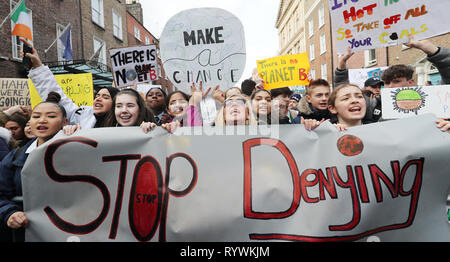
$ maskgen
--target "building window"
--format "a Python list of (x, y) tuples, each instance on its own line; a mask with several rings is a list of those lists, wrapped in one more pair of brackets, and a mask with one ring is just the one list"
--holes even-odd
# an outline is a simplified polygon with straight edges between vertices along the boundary
[[(66, 61), (66, 60), (63, 56), (65, 48), (65, 47), (62, 42), (59, 38), (62, 34), (66, 26), (60, 24), (56, 24), (56, 28), (57, 32), (56, 31), (57, 39), (57, 47), (58, 61)], [(72, 47), (72, 34), (70, 37), (70, 42)]]
[(376, 64), (377, 64), (376, 51), (375, 49), (371, 49), (369, 50), (365, 50), (364, 52), (365, 60), (365, 66), (368, 67), (372, 66)]
[(102, 27), (104, 27), (104, 21), (103, 4), (103, 0), (91, 0), (92, 10), (92, 21), (98, 25)]
[[(12, 35), (12, 58), (22, 60), (20, 56), (20, 51), (22, 51), (23, 44), (22, 41), (20, 41), (18, 36)], [(34, 39), (33, 28), (32, 10), (31, 10), (27, 8), (27, 13), (29, 14), (31, 29), (31, 33)], [(10, 10), (12, 11), (16, 6), (19, 2), (20, 1), (10, 1)], [(15, 24), (10, 19), (11, 23), (11, 32), (13, 31)]]
[(112, 12), (113, 22), (113, 32), (114, 36), (121, 40), (122, 40), (122, 18), (118, 12), (116, 12), (113, 8)]
[(313, 35), (314, 31), (314, 21), (312, 18), (311, 21), (310, 19), (308, 23), (309, 33), (309, 37), (311, 37)]
[(310, 61), (313, 61), (315, 58), (315, 50), (314, 43), (313, 43), (311, 44), (310, 45)]
[(323, 64), (321, 64), (321, 78), (327, 80), (327, 64), (325, 63)]
[(315, 69), (311, 69), (310, 72), (310, 77), (311, 79), (309, 80), (313, 80), (316, 79), (316, 70)]
[(321, 55), (326, 52), (326, 38), (325, 34), (322, 34), (320, 37), (320, 53)]
[(134, 29), (134, 34), (135, 38), (139, 40), (140, 41), (141, 40), (140, 36), (140, 32), (139, 28), (135, 26)]
[(107, 64), (106, 57), (106, 46), (105, 42), (101, 39), (94, 36), (93, 39), (94, 54), (96, 54), (98, 52), (99, 55), (97, 56), (99, 57), (97, 61), (102, 63), (106, 65)]
[(150, 45), (151, 43), (150, 42), (150, 38), (147, 36), (145, 36), (145, 43), (146, 45)]
[(321, 6), (318, 12), (319, 14), (318, 13), (319, 19), (319, 28), (321, 28), (325, 23), (324, 7), (325, 6)]

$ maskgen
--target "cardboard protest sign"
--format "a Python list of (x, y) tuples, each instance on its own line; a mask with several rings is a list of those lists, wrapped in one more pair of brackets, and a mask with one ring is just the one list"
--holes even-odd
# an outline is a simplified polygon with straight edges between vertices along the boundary
[(147, 83), (158, 79), (157, 66), (157, 53), (155, 45), (150, 45), (146, 46), (136, 46), (109, 50), (111, 61), (114, 80), (116, 88), (119, 88), (134, 85), (141, 83)]
[(366, 1), (329, 0), (329, 5), (332, 23), (332, 30), (335, 41), (337, 53), (345, 53), (349, 46), (355, 51), (366, 49), (371, 49), (400, 44), (408, 42), (408, 35), (414, 35), (414, 40), (419, 40), (435, 36), (449, 32), (450, 17), (447, 13), (450, 8), (450, 0), (430, 0), (426, 1), (414, 0), (403, 1), (395, 0), (364, 0)]
[(165, 26), (160, 39), (160, 47), (162, 63), (166, 74), (174, 86), (183, 91), (189, 94), (191, 83), (199, 84), (201, 80), (204, 87), (214, 87), (219, 85), (221, 90), (225, 90), (235, 85), (240, 79), (245, 68), (246, 58), (245, 36), (243, 26), (239, 19), (235, 16), (227, 11), (217, 8), (200, 8), (186, 10), (177, 14), (170, 19)]
[(441, 118), (450, 118), (450, 85), (443, 85), (439, 86), (428, 86), (416, 87), (394, 88), (384, 88), (381, 90), (382, 104), (382, 113), (384, 119), (393, 119), (409, 117), (423, 114), (432, 113)]
[(277, 88), (301, 85), (309, 85), (308, 72), (309, 74), (310, 68), (309, 60), (307, 54), (308, 53), (299, 53), (301, 54), (289, 55), (285, 55), (267, 59), (257, 61), (258, 72), (264, 81), (264, 87), (269, 90)]
[(10, 107), (18, 105), (25, 106), (31, 106), (29, 90), (28, 83), (27, 79), (4, 78), (0, 78), (0, 108), (6, 107)]
[(356, 69), (349, 69), (349, 82), (357, 85), (361, 88), (365, 87), (364, 86), (365, 81), (370, 78), (374, 78), (382, 80), (381, 79), (381, 77), (382, 73), (389, 67), (380, 67), (376, 68)]
[[(375, 238), (381, 241), (450, 241), (445, 205), (450, 179), (448, 175), (450, 148), (450, 134), (437, 129), (434, 115), (425, 115), (411, 118), (354, 127), (341, 133), (327, 121), (310, 133), (301, 125), (244, 126), (179, 128), (173, 135), (158, 127), (146, 135), (137, 127), (83, 129), (72, 136), (59, 135), (31, 152), (22, 171), (24, 209), (30, 223), (26, 231), (26, 241), (166, 241), (170, 242), (283, 240), (290, 241), (367, 241)], [(219, 149), (216, 153), (211, 153), (211, 145)]]
[[(62, 89), (66, 96), (79, 106), (93, 106), (93, 99), (94, 93), (92, 73), (86, 73), (82, 74), (74, 74), (56, 75), (54, 76), (59, 85)], [(30, 79), (28, 79), (29, 89), (32, 107), (34, 108), (35, 106), (43, 101), (39, 95), (34, 85)]]

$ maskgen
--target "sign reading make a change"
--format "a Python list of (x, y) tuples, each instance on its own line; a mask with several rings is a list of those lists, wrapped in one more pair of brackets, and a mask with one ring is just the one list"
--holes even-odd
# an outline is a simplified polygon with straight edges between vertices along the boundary
[(354, 51), (384, 47), (408, 42), (408, 35), (413, 35), (415, 40), (419, 40), (435, 36), (449, 32), (450, 16), (447, 14), (450, 9), (450, 0), (429, 0), (425, 1), (413, 0), (329, 0), (329, 5), (332, 22), (332, 29), (338, 53), (345, 53), (348, 46)]
[(179, 89), (183, 91), (190, 92), (189, 86), (193, 83), (202, 83), (210, 88), (219, 85), (221, 90), (225, 90), (235, 85), (240, 79), (245, 68), (246, 58), (245, 36), (243, 26), (239, 19), (227, 11), (216, 8), (200, 8), (186, 10), (177, 14), (170, 19), (165, 26), (160, 39), (160, 45), (161, 57), (166, 74), (172, 83)]
[(147, 46), (138, 46), (123, 48), (109, 50), (114, 78), (117, 89), (118, 88), (134, 85), (140, 83), (147, 83), (158, 79), (157, 68), (157, 56), (156, 47), (152, 44)]

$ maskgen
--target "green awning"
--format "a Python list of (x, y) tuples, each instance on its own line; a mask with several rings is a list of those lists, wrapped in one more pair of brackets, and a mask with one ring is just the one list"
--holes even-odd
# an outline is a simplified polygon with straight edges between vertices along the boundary
[(98, 91), (100, 89), (104, 87), (111, 87), (114, 80), (110, 69), (105, 65), (101, 63), (91, 63), (90, 61), (82, 60), (77, 60), (73, 61), (69, 61), (47, 62), (44, 63), (49, 67), (53, 74), (57, 75), (62, 74), (71, 74), (92, 73), (94, 89)]

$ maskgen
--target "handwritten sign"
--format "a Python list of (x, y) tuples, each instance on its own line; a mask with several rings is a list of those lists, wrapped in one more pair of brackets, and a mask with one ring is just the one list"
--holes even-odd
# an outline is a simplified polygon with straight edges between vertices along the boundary
[(146, 46), (138, 46), (115, 49), (110, 49), (109, 51), (111, 60), (113, 75), (116, 87), (119, 88), (134, 85), (141, 83), (147, 83), (158, 79), (157, 66), (157, 57), (156, 46), (152, 45)]
[(442, 85), (440, 86), (428, 86), (416, 87), (394, 88), (385, 88), (381, 90), (382, 104), (382, 110), (383, 118), (388, 119), (393, 119), (409, 117), (423, 114), (432, 113), (441, 118), (450, 118), (450, 85)]
[[(83, 74), (76, 74), (56, 75), (54, 76), (59, 85), (62, 89), (66, 96), (79, 106), (93, 106), (93, 81), (91, 73), (85, 73)], [(31, 104), (33, 108), (38, 104), (43, 101), (39, 95), (34, 85), (30, 79), (28, 79), (29, 88), (30, 92)]]
[(167, 22), (161, 35), (160, 45), (161, 57), (166, 74), (174, 86), (180, 90), (190, 94), (190, 85), (202, 81), (204, 86), (211, 87), (219, 86), (221, 90), (225, 90), (235, 85), (240, 79), (245, 68), (246, 58), (246, 52), (244, 31), (243, 26), (239, 19), (230, 12), (217, 8), (198, 8), (183, 11), (175, 15)]
[(31, 106), (29, 91), (28, 83), (27, 79), (4, 78), (0, 78), (0, 108), (7, 107), (11, 107), (16, 105), (27, 106)]
[(378, 68), (358, 69), (349, 69), (349, 82), (357, 85), (361, 88), (365, 87), (364, 86), (365, 81), (370, 78), (374, 78), (379, 79), (381, 80), (381, 76), (383, 72), (388, 68), (386, 67), (380, 67)]
[(353, 51), (378, 48), (388, 46), (397, 45), (408, 42), (408, 35), (413, 35), (416, 40), (428, 38), (449, 32), (450, 17), (447, 13), (450, 8), (450, 0), (429, 0), (425, 1), (417, 0), (339, 0), (329, 0), (329, 5), (332, 22), (332, 30), (336, 45), (337, 53), (345, 53), (349, 45)]
[(261, 77), (265, 81), (264, 86), (268, 90), (277, 88), (293, 86), (309, 85), (309, 81), (308, 76), (310, 69), (309, 59), (308, 58), (307, 53), (299, 53), (301, 54), (289, 55), (285, 55), (257, 61), (258, 71)]
[[(139, 127), (101, 128), (81, 129), (76, 136), (60, 135), (35, 149), (29, 156), (22, 171), (24, 209), (30, 223), (26, 230), (26, 241), (63, 241), (76, 239), (83, 242), (102, 241), (108, 242), (139, 241), (166, 242), (225, 241), (312, 241), (367, 241), (373, 236), (382, 241), (450, 241), (445, 210), (445, 199), (450, 181), (447, 168), (450, 151), (450, 134), (436, 129), (435, 116), (426, 115), (356, 127), (340, 133), (329, 121), (311, 132), (299, 125), (277, 125), (279, 137), (274, 138), (268, 126), (234, 127), (241, 134), (233, 136), (227, 128), (217, 127), (181, 128), (172, 135), (159, 127), (145, 135)], [(211, 152), (211, 145), (220, 149), (216, 154)], [(395, 143), (380, 143), (380, 141), (395, 141)]]

